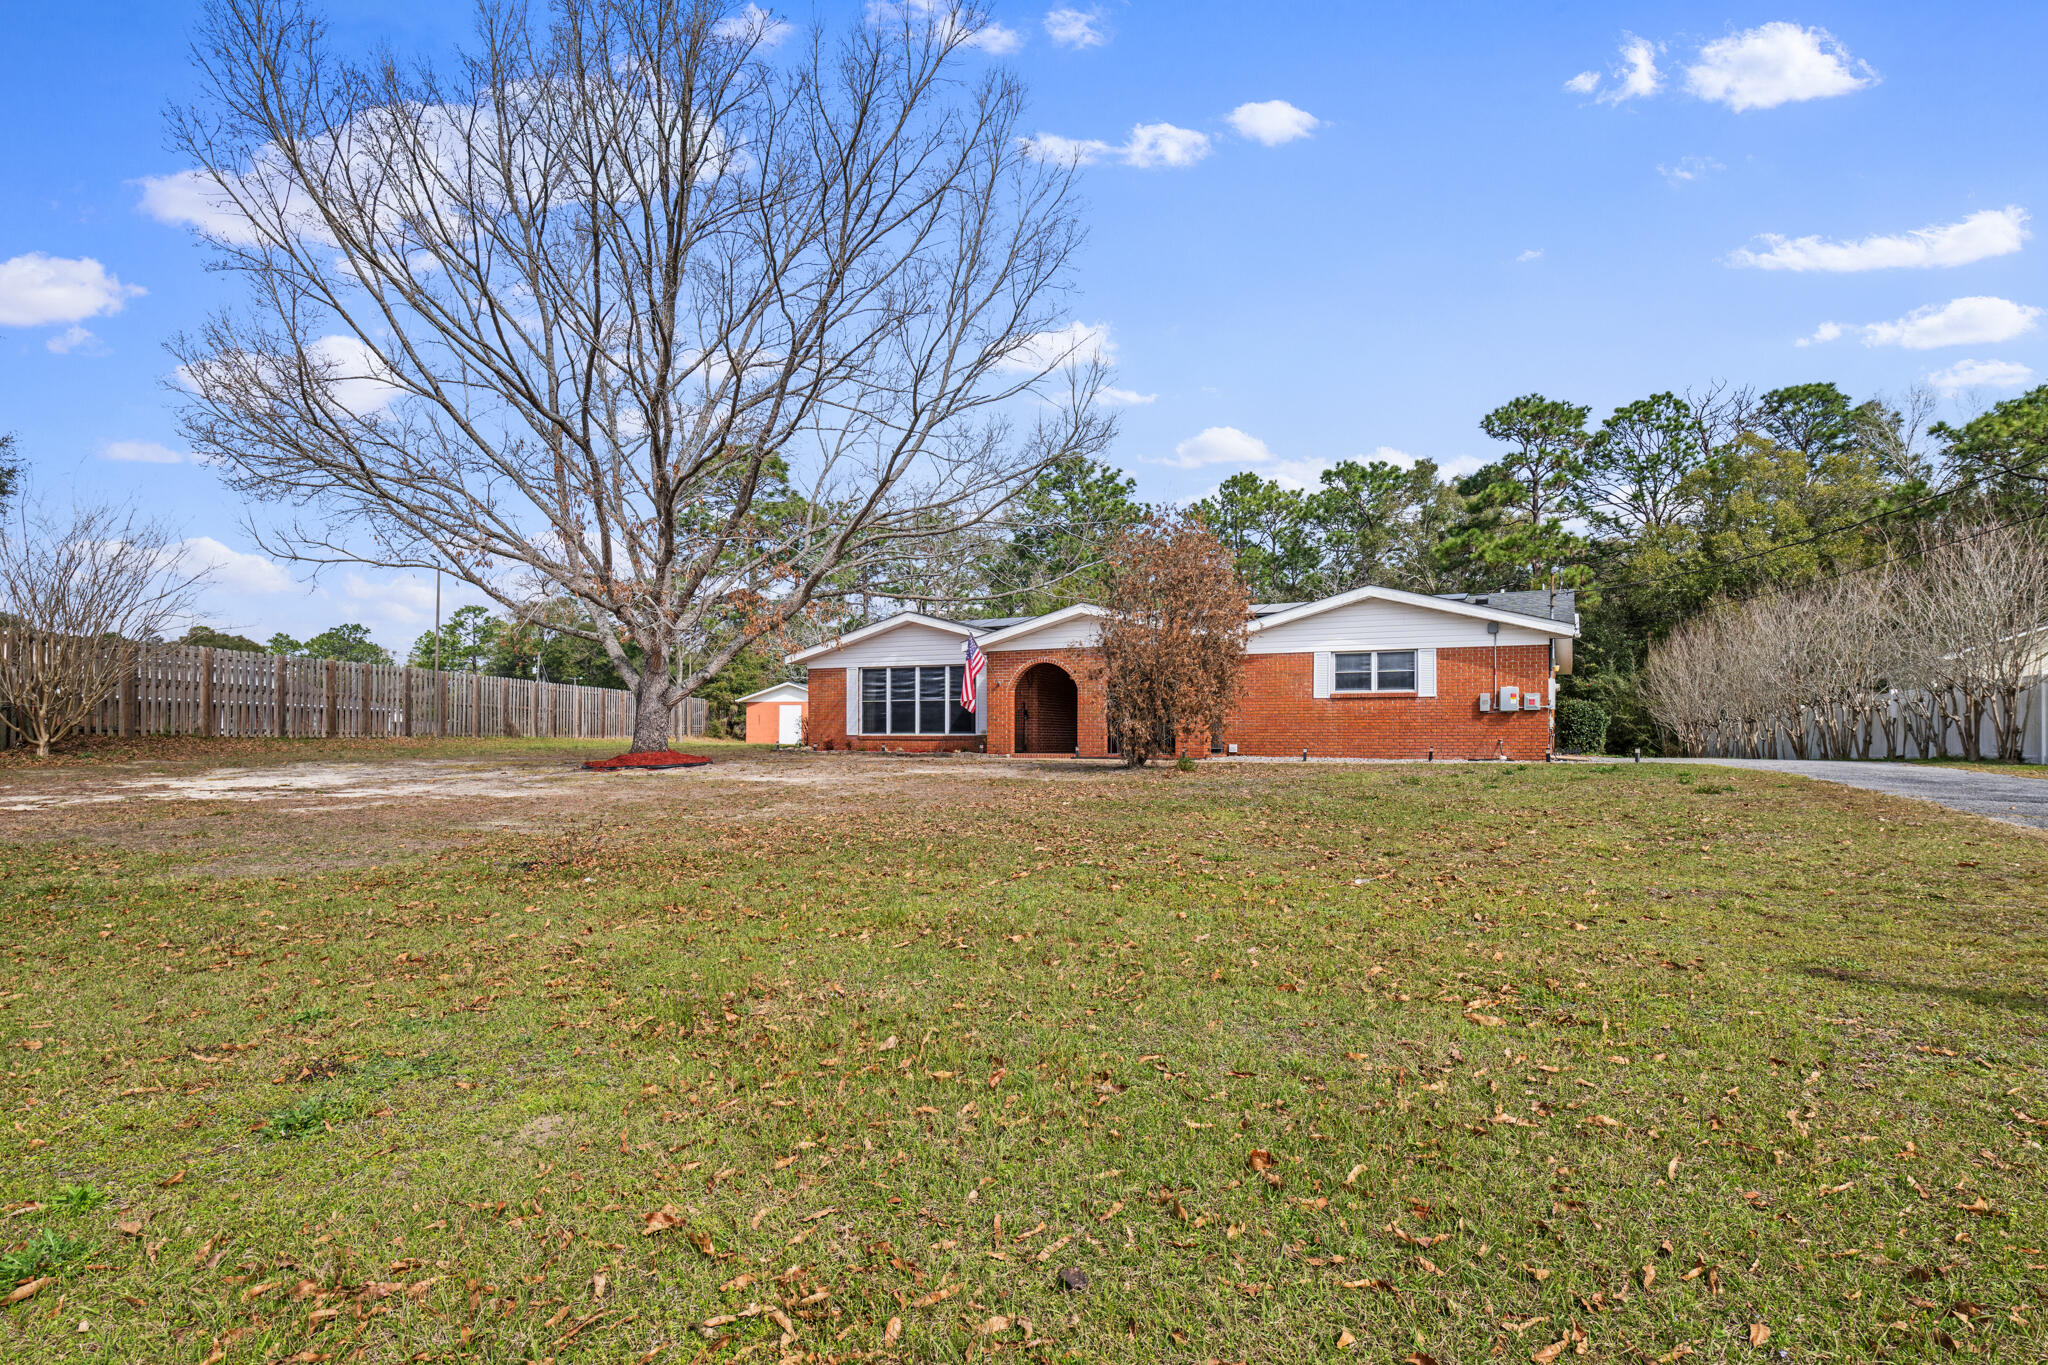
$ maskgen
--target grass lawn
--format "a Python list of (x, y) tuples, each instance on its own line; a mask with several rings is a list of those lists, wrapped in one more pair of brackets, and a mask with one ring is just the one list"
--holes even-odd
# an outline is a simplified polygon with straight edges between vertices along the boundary
[(7, 1058), (0, 1143), (0, 1287), (35, 1285), (0, 1319), (0, 1357), (35, 1362), (1090, 1360), (1649, 1361), (2043, 1359), (2048, 1350), (2048, 840), (1926, 806), (1769, 773), (1674, 765), (1216, 766), (1139, 774), (1062, 764), (773, 756), (736, 750), (700, 773), (560, 779), (567, 796), (522, 828), (448, 827), (444, 807), (404, 807), (441, 845), (366, 863), (313, 855), (254, 874), (221, 863), (220, 847), (301, 829), (308, 849), (350, 842), (350, 813), (196, 800), (155, 818), (210, 830), (206, 843), (119, 844), (103, 822), (0, 846), (0, 1040)]

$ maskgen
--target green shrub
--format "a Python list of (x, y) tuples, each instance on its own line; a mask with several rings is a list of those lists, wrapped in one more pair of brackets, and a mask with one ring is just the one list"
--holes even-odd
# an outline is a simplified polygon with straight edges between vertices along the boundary
[(1594, 754), (1603, 752), (1611, 714), (1598, 704), (1580, 699), (1567, 698), (1559, 701), (1557, 709), (1557, 742), (1560, 749), (1567, 752)]
[(60, 1235), (49, 1229), (42, 1229), (21, 1246), (0, 1253), (0, 1287), (10, 1288), (45, 1271), (54, 1271), (67, 1262), (78, 1258), (91, 1249), (91, 1243)]
[(290, 1105), (269, 1113), (262, 1135), (269, 1140), (288, 1140), (327, 1131), (329, 1127), (343, 1124), (359, 1116), (362, 1106), (350, 1097), (331, 1092), (305, 1096)]
[(65, 1184), (60, 1186), (51, 1202), (64, 1211), (74, 1213), (86, 1213), (108, 1201), (108, 1195), (86, 1184)]

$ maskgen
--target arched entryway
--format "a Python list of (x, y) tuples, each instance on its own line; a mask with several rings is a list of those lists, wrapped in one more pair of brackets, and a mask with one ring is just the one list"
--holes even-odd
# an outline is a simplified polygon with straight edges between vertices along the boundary
[(1078, 721), (1078, 690), (1074, 679), (1060, 666), (1043, 661), (1028, 668), (1015, 683), (1015, 748), (1018, 753), (1073, 753), (1077, 747)]

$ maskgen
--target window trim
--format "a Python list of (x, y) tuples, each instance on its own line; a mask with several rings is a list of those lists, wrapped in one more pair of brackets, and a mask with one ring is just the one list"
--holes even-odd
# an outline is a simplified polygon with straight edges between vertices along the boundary
[[(978, 732), (978, 712), (959, 707), (958, 698), (964, 678), (964, 664), (885, 664), (855, 666), (852, 691), (857, 699), (855, 709), (859, 724), (858, 735), (923, 739), (973, 738)], [(920, 670), (940, 671), (945, 680), (945, 694), (940, 704), (942, 728), (934, 730), (921, 728), (928, 699), (921, 688), (925, 678)], [(895, 726), (897, 706), (908, 705), (912, 728), (902, 729)], [(879, 706), (884, 729), (870, 725), (869, 705)], [(877, 674), (880, 680), (879, 697), (869, 698), (869, 676)], [(907, 680), (908, 696), (898, 697), (898, 688)]]
[[(1391, 696), (1418, 696), (1421, 678), (1421, 650), (1418, 646), (1402, 649), (1376, 650), (1331, 650), (1331, 693), (1332, 697)], [(1404, 687), (1381, 686), (1381, 658), (1387, 655), (1407, 655), (1408, 665), (1403, 671), (1410, 679)], [(1346, 687), (1338, 680), (1346, 674), (1355, 676), (1362, 670), (1342, 668), (1340, 661), (1346, 658), (1366, 660), (1368, 685), (1364, 687)]]

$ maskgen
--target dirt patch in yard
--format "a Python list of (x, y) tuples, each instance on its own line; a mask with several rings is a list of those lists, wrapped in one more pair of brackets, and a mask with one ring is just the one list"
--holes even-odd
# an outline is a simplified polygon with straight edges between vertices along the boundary
[(870, 804), (880, 795), (917, 805), (955, 801), (962, 791), (1005, 780), (1072, 782), (1118, 778), (1120, 770), (1101, 764), (996, 759), (975, 755), (912, 757), (791, 753), (726, 744), (709, 767), (666, 771), (585, 772), (580, 762), (610, 746), (462, 746), (473, 751), (441, 756), (415, 749), (385, 758), (348, 751), (239, 754), (228, 764), (192, 756), (189, 741), (172, 756), (88, 764), (74, 760), (42, 768), (14, 765), (0, 771), (0, 812), (6, 812), (4, 840), (27, 842), (69, 838), (188, 858), (201, 869), (238, 874), (374, 864), (454, 846), (483, 834), (522, 830), (549, 831), (670, 817), (695, 821), (764, 820)]

